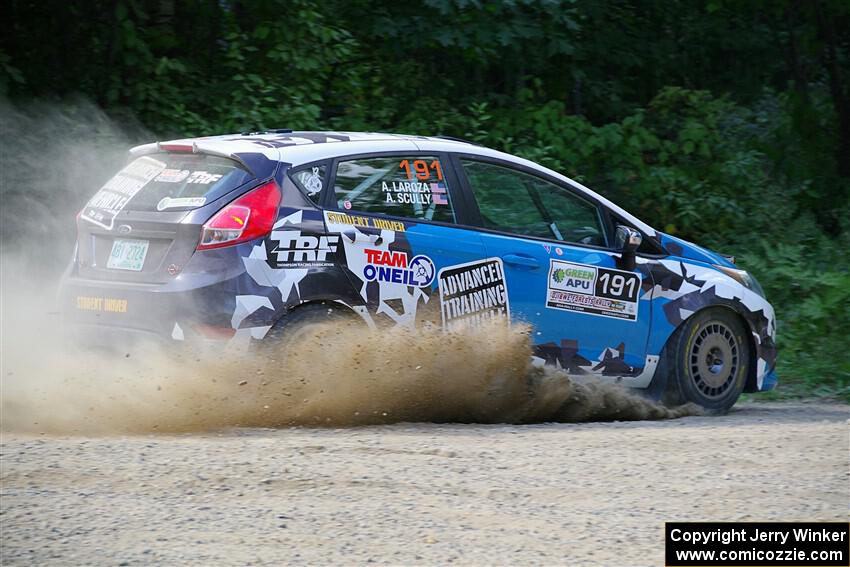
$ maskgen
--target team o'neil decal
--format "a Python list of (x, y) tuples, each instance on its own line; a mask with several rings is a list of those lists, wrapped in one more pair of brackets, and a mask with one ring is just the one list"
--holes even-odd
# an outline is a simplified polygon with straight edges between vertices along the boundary
[(405, 251), (397, 251), (366, 248), (363, 252), (366, 256), (366, 263), (363, 269), (363, 276), (365, 280), (400, 284), (419, 287), (428, 287), (433, 283), (435, 275), (435, 267), (433, 261), (426, 255), (417, 255), (410, 257)]
[(595, 315), (636, 321), (638, 313), (638, 296), (640, 289), (640, 280), (636, 273), (551, 259), (548, 277), (546, 308), (561, 309)]
[(442, 268), (438, 276), (443, 328), (447, 331), (454, 331), (478, 326), (498, 318), (508, 321), (510, 316), (508, 296), (503, 264), (501, 258), (488, 258), (479, 261)]

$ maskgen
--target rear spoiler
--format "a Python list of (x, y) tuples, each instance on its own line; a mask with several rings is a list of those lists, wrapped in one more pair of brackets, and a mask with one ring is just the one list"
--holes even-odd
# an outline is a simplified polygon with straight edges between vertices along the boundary
[(261, 152), (235, 152), (223, 150), (220, 145), (213, 141), (188, 141), (184, 142), (158, 142), (141, 145), (129, 149), (129, 159), (134, 159), (142, 156), (160, 152), (204, 154), (230, 159), (237, 162), (259, 179), (271, 177), (276, 169), (276, 162), (271, 160)]

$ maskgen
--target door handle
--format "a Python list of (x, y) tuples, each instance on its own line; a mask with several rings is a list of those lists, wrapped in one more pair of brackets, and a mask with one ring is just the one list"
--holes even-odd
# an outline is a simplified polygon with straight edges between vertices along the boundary
[(508, 254), (501, 257), (508, 264), (528, 269), (535, 269), (539, 268), (539, 262), (533, 257), (521, 254)]

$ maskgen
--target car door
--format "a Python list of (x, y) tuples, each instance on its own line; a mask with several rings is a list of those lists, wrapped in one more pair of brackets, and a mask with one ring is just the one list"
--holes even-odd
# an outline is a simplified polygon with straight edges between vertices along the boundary
[(478, 231), (460, 226), (460, 222), (467, 223), (455, 177), (443, 153), (435, 152), (427, 153), (407, 152), (341, 157), (333, 162), (334, 174), (326, 203), (325, 219), (329, 233), (339, 234), (343, 245), (345, 266), (352, 282), (365, 304), (369, 316), (377, 322), (388, 320), (405, 326), (428, 320), (439, 325), (443, 318), (439, 286), (441, 270), (475, 263), (484, 257), (484, 248)]
[(486, 255), (502, 259), (505, 271), (511, 319), (532, 324), (532, 336), (539, 356), (576, 374), (592, 373), (608, 376), (637, 376), (647, 366), (646, 351), (649, 332), (651, 301), (640, 299), (643, 274), (636, 270), (621, 270), (617, 265), (619, 255), (609, 248), (610, 236), (603, 210), (591, 198), (552, 178), (515, 164), (480, 157), (458, 156), (456, 162), (466, 188), (474, 197)]

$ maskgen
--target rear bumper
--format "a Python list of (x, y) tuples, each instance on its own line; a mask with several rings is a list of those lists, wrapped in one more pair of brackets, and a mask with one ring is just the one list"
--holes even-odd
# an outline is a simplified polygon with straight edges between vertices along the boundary
[(63, 281), (58, 294), (58, 309), (62, 313), (65, 329), (72, 341), (92, 346), (112, 347), (143, 343), (169, 343), (175, 341), (205, 340), (211, 338), (228, 339), (235, 333), (231, 323), (236, 297), (221, 284), (188, 289), (175, 289), (166, 285), (133, 284), (88, 280), (68, 275)]
[(138, 329), (82, 323), (66, 320), (66, 330), (68, 344), (74, 347), (82, 347), (88, 349), (96, 349), (114, 352), (134, 350), (138, 347), (146, 347), (151, 346), (158, 347), (173, 346), (175, 342), (156, 333)]

